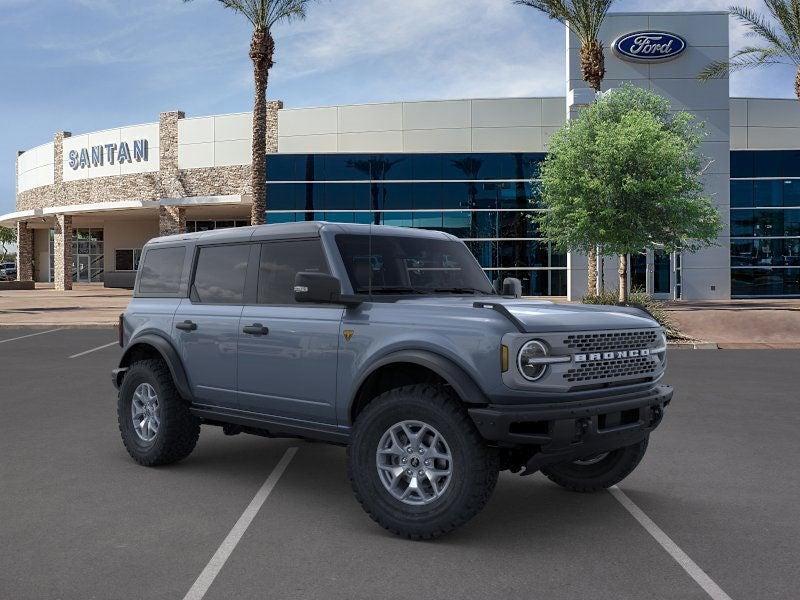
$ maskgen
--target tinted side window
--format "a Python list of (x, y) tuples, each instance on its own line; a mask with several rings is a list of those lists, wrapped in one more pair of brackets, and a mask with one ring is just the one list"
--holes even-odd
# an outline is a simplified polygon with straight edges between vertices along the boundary
[(147, 251), (141, 272), (139, 283), (139, 292), (149, 294), (155, 294), (176, 295), (179, 290), (185, 255), (185, 246), (166, 248), (152, 248)]
[(221, 304), (241, 304), (243, 299), (247, 268), (250, 249), (250, 244), (235, 244), (200, 248), (194, 277), (193, 294), (194, 299), (202, 303)]
[(260, 260), (258, 291), (258, 303), (263, 304), (294, 304), (294, 285), (295, 277), (298, 272), (308, 272), (329, 273), (328, 268), (320, 240), (298, 240), (266, 243), (262, 245)]

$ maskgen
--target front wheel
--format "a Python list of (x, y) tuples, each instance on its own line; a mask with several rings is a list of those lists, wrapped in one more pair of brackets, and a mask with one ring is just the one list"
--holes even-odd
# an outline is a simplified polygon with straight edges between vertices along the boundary
[(412, 385), (391, 390), (374, 399), (357, 418), (348, 452), (348, 473), (356, 498), (373, 520), (391, 532), (410, 539), (431, 539), (446, 533), (467, 522), (485, 506), (496, 484), (499, 471), (497, 453), (486, 445), (458, 400), (442, 387), (428, 385)]
[(648, 445), (648, 437), (635, 444), (605, 453), (586, 457), (570, 462), (546, 466), (541, 468), (542, 473), (555, 483), (569, 490), (579, 492), (594, 492), (611, 487), (624, 479), (637, 467), (644, 455)]

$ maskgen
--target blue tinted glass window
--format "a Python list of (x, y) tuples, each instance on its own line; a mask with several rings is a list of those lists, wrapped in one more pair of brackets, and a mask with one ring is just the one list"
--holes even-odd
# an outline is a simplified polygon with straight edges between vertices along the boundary
[(522, 154), (515, 154), (515, 169), (513, 175), (508, 178), (519, 179), (530, 179), (539, 177), (540, 167), (546, 156), (546, 153), (524, 153)]
[(412, 186), (412, 205), (415, 210), (424, 209), (438, 209), (442, 208), (442, 183), (414, 183)]
[(731, 177), (736, 178), (740, 178), (753, 177), (754, 169), (754, 152), (750, 151), (732, 151), (730, 154), (730, 159)]
[(783, 155), (781, 151), (759, 151), (754, 153), (754, 177), (776, 177), (781, 176)]
[(385, 212), (380, 214), (380, 224), (382, 225), (402, 227), (413, 227), (413, 218), (411, 212)]
[(441, 189), (441, 206), (445, 209), (460, 209), (469, 208), (469, 184), (465, 183), (443, 183)]
[(753, 210), (731, 210), (731, 236), (743, 236), (748, 237), (753, 235)]
[(443, 223), (443, 212), (422, 211), (424, 212), (417, 212), (413, 213), (413, 227), (417, 228), (441, 230)]
[(443, 171), (442, 168), (443, 159), (442, 155), (436, 154), (420, 154), (411, 156), (412, 172), (412, 178), (422, 180), (441, 180)]
[(297, 184), (269, 184), (266, 188), (266, 205), (268, 210), (297, 210), (297, 200), (301, 186)]
[(552, 247), (551, 243), (551, 253), (550, 266), (555, 267), (567, 267), (567, 254), (559, 251)]
[(325, 186), (325, 206), (326, 211), (337, 210), (353, 210), (355, 207), (355, 198), (356, 188), (363, 184), (341, 183), (327, 183)]
[(413, 206), (412, 194), (415, 184), (407, 183), (385, 183), (378, 186), (373, 186), (372, 193), (377, 193), (377, 205), (373, 208), (381, 210), (410, 210)]
[(299, 194), (297, 201), (297, 209), (309, 211), (320, 210), (324, 208), (324, 201), (326, 184), (315, 183), (298, 184)]
[(784, 210), (783, 213), (784, 220), (783, 235), (788, 236), (800, 236), (800, 210)]
[(730, 185), (731, 205), (733, 207), (752, 207), (754, 199), (754, 188), (753, 181), (744, 180), (746, 181), (731, 181)]
[(484, 162), (479, 155), (465, 154), (445, 154), (442, 160), (442, 173), (441, 178), (448, 180), (473, 180), (483, 177)]
[(445, 212), (443, 215), (443, 231), (455, 236), (463, 238), (472, 237), (476, 237), (473, 233), (473, 213), (466, 211), (461, 212)]
[(267, 181), (295, 181), (295, 166), (299, 159), (296, 155), (284, 155), (276, 154), (274, 155), (268, 155), (266, 160), (267, 176)]
[(786, 150), (781, 151), (782, 159), (782, 169), (781, 176), (788, 177), (795, 177), (800, 176), (800, 150)]
[(352, 181), (369, 179), (369, 161), (358, 155), (340, 154), (329, 154), (324, 156), (324, 172), (325, 180), (330, 181)]
[(800, 180), (785, 180), (783, 183), (783, 206), (790, 207), (800, 207)]
[(800, 269), (732, 269), (731, 275), (732, 285), (732, 294), (738, 296), (763, 296), (796, 295), (800, 294)]
[(754, 206), (782, 206), (783, 186), (783, 181), (779, 180), (759, 180), (754, 182)]
[(295, 222), (297, 213), (274, 213), (267, 210), (266, 217), (266, 224), (282, 223)]

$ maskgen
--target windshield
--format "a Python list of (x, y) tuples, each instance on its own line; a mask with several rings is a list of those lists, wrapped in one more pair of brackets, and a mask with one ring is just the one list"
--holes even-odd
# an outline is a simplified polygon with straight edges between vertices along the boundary
[(340, 234), (335, 238), (355, 294), (419, 294), (426, 293), (493, 294), (492, 286), (481, 268), (466, 246), (458, 241), (405, 236)]

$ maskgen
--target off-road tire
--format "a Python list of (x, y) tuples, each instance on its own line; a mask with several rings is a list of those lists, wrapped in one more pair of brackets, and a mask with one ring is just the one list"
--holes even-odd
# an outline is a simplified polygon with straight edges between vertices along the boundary
[[(117, 412), (119, 429), (126, 449), (132, 458), (138, 463), (145, 466), (163, 465), (177, 462), (188, 456), (194, 448), (199, 437), (200, 420), (189, 413), (189, 405), (178, 393), (166, 364), (161, 359), (149, 359), (134, 362), (125, 373), (118, 395)], [(160, 424), (158, 432), (152, 441), (144, 442), (135, 432), (131, 417), (131, 403), (134, 392), (139, 385), (146, 382), (153, 386), (158, 396), (160, 415)]]
[[(371, 518), (384, 528), (397, 535), (415, 540), (436, 538), (466, 523), (484, 507), (491, 495), (498, 479), (499, 463), (497, 451), (486, 445), (460, 402), (448, 389), (441, 386), (421, 384), (401, 387), (385, 392), (371, 401), (356, 419), (348, 451), (348, 476), (356, 498)], [(426, 505), (412, 506), (403, 503), (388, 492), (379, 478), (376, 463), (376, 452), (381, 436), (392, 426), (404, 420), (420, 420), (436, 428), (448, 442), (453, 460), (451, 481), (441, 497)]]
[(645, 437), (641, 442), (612, 451), (598, 463), (586, 465), (580, 465), (573, 462), (551, 465), (540, 468), (543, 474), (555, 483), (569, 490), (584, 493), (589, 493), (606, 489), (618, 483), (627, 477), (640, 463), (647, 449), (649, 438)]

